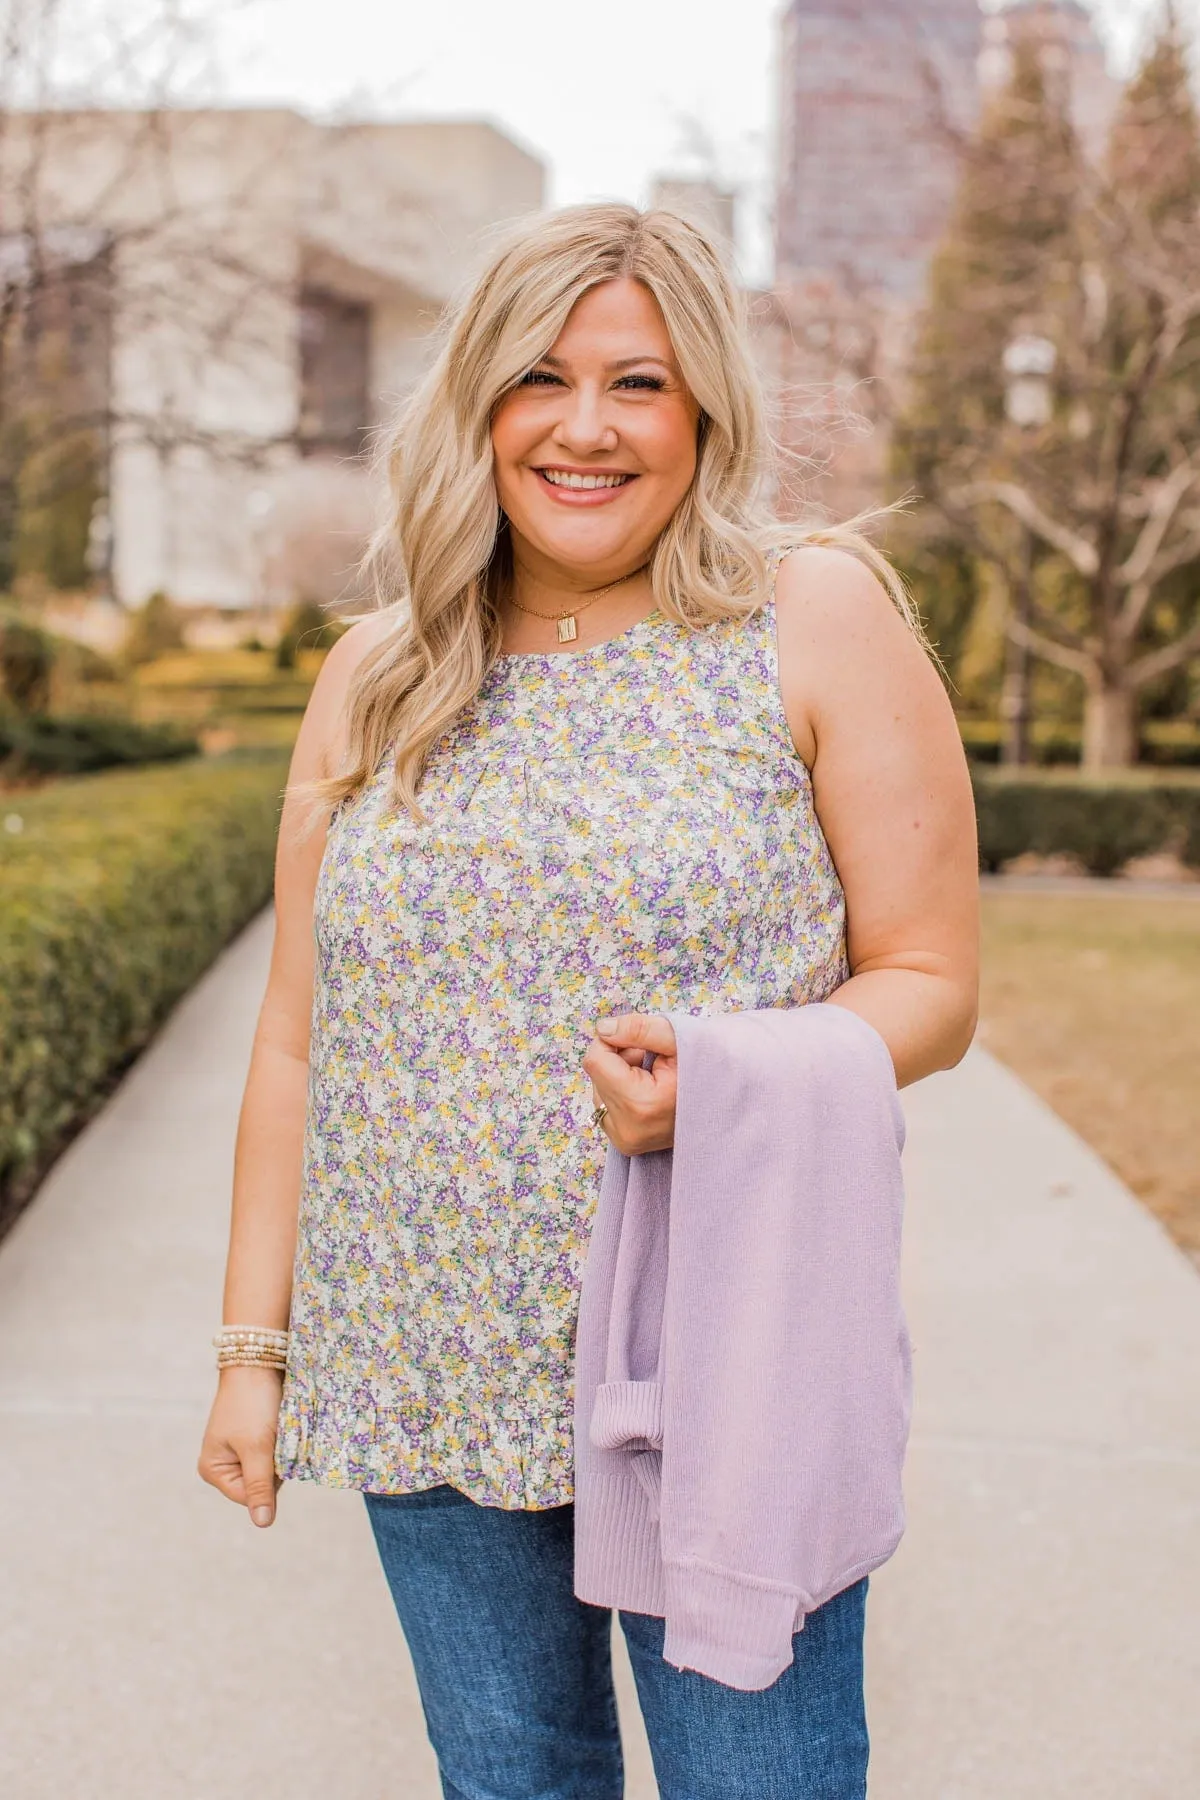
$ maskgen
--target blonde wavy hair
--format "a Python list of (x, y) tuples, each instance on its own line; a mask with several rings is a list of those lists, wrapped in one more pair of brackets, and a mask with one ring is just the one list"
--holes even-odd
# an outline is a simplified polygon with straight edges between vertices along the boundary
[(768, 504), (779, 455), (771, 442), (760, 384), (749, 353), (742, 300), (716, 247), (699, 228), (667, 210), (642, 212), (626, 204), (594, 204), (567, 208), (511, 227), (472, 286), (443, 321), (440, 352), (384, 444), (392, 506), (371, 553), (385, 573), (382, 600), (394, 623), (356, 669), (349, 696), (347, 764), (341, 773), (308, 790), (329, 805), (355, 796), (394, 748), (394, 803), (423, 820), (416, 795), (429, 751), (477, 692), (500, 650), (500, 601), (511, 563), (494, 481), (490, 426), (497, 405), (550, 350), (578, 299), (598, 284), (628, 276), (646, 285), (660, 307), (684, 379), (700, 409), (697, 470), (689, 490), (657, 540), (648, 572), (657, 606), (665, 617), (690, 628), (749, 614), (765, 602), (769, 550), (812, 543), (841, 547), (869, 564), (922, 641), (920, 619), (898, 573), (862, 531), (876, 514), (863, 514), (843, 526), (786, 527)]

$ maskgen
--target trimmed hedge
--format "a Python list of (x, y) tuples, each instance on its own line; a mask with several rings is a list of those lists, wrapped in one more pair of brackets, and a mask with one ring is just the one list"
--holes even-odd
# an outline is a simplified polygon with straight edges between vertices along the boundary
[[(1200, 726), (1185, 720), (1161, 721), (1144, 721), (1139, 732), (1138, 764), (1142, 767), (1170, 769), (1200, 768)], [(1030, 730), (1030, 759), (1035, 766), (1079, 766), (1082, 748), (1081, 728), (1035, 719)], [(960, 720), (960, 731), (968, 758), (975, 764), (999, 765), (1005, 728), (998, 720)]]
[(1132, 858), (1163, 851), (1177, 853), (1188, 866), (1200, 869), (1200, 783), (1185, 778), (1108, 780), (1043, 776), (1008, 776), (973, 770), (982, 868), (993, 872), (1023, 853), (1073, 855), (1093, 874), (1111, 876)]
[(199, 746), (197, 739), (168, 724), (143, 724), (124, 716), (99, 713), (73, 716), (0, 716), (0, 764), (15, 774), (79, 775), (113, 767), (142, 765), (196, 756)]
[[(1078, 729), (1036, 721), (1030, 732), (1030, 759), (1035, 766), (1078, 765), (1081, 752), (1081, 734)], [(1000, 764), (1005, 729), (1000, 722), (991, 720), (959, 720), (960, 732), (968, 759), (973, 763), (991, 766)]]
[(280, 798), (286, 778), (286, 758), (274, 754), (191, 761), (155, 770), (123, 771), (65, 781), (35, 793), (0, 795), (0, 1211), (12, 1217), (66, 1141), (103, 1100), (115, 1080), (229, 939), (270, 897)]

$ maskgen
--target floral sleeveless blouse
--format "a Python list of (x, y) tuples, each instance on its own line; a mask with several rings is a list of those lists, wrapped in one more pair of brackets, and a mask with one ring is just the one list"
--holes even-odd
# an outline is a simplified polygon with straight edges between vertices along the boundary
[(819, 1002), (846, 979), (844, 896), (814, 809), (809, 774), (792, 743), (778, 690), (773, 591), (752, 617), (689, 630), (654, 612), (618, 636), (582, 651), (502, 655), (476, 698), (433, 750), (420, 791), (426, 824), (388, 808), (389, 760), (331, 822), (315, 902), (316, 968), (307, 1129), (287, 1371), (276, 1455), (278, 1474), (385, 1494), (449, 1483), (478, 1502), (508, 1509), (543, 1509), (572, 1499), (573, 1360), (579, 1286), (608, 1140), (590, 1130), (591, 1086), (580, 1065), (597, 1019), (622, 1011), (711, 1013)]

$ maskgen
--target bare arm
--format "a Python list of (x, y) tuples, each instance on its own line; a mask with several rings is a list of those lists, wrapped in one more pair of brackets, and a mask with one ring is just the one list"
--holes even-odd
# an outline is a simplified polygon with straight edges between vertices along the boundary
[[(287, 1328), (296, 1240), (307, 1092), (310, 1017), (313, 991), (313, 900), (329, 817), (289, 798), (283, 807), (275, 870), (275, 934), (267, 985), (257, 1025), (237, 1132), (230, 1238), (223, 1302), (224, 1323)], [(249, 1508), (255, 1524), (271, 1524), (275, 1510), (274, 1441), (283, 1378), (269, 1369), (235, 1367), (222, 1371), (199, 1460), (199, 1474), (231, 1499)], [(355, 667), (380, 634), (380, 621), (371, 619), (353, 628), (328, 654), (310, 698), (291, 761), (292, 784), (334, 774), (342, 756), (347, 689)]]
[[(815, 546), (791, 554), (779, 568), (777, 592), (780, 691), (796, 748), (812, 773), (816, 808), (846, 894), (849, 979), (829, 998), (870, 1022), (889, 1047), (900, 1088), (959, 1061), (970, 1044), (977, 1018), (979, 929), (977, 837), (970, 782), (958, 729), (937, 671), (875, 576), (850, 554)], [(597, 1098), (609, 1106), (604, 1132), (627, 1155), (670, 1147), (673, 1142), (676, 1070), (674, 1031), (666, 1018), (632, 1012), (597, 1030), (583, 1061)], [(646, 1049), (658, 1057), (652, 1070), (640, 1066)]]
[(958, 1063), (971, 1042), (977, 1019), (979, 935), (977, 839), (969, 773), (952, 709), (936, 670), (872, 572), (847, 553), (815, 547), (792, 553), (780, 568), (777, 585), (780, 687), (796, 747), (812, 771), (816, 808), (846, 894), (850, 979), (830, 998), (872, 1023), (889, 1046), (900, 1087)]

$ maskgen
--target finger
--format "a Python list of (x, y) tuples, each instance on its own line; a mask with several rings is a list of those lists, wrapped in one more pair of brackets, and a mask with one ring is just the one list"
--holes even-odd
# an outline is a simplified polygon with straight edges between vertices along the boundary
[(241, 1458), (227, 1439), (208, 1436), (203, 1443), (196, 1470), (202, 1480), (216, 1488), (226, 1497), (238, 1504), (244, 1504)]
[(674, 1055), (676, 1051), (676, 1040), (673, 1028), (666, 1016), (635, 1013), (629, 1013), (599, 1021), (596, 1026), (597, 1036), (612, 1047), (634, 1047), (657, 1054)]
[(643, 1052), (634, 1049), (627, 1054), (597, 1037), (593, 1038), (583, 1059), (583, 1070), (589, 1075), (601, 1098), (612, 1102), (616, 1096), (631, 1096), (649, 1083), (652, 1087), (654, 1083), (653, 1073), (642, 1068)]
[(274, 1468), (273, 1447), (256, 1446), (243, 1449), (241, 1460), (244, 1496), (244, 1501), (254, 1525), (267, 1528), (273, 1521), (275, 1516), (276, 1479)]

